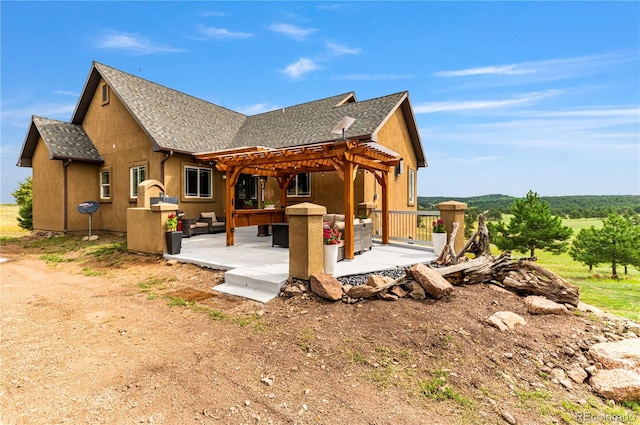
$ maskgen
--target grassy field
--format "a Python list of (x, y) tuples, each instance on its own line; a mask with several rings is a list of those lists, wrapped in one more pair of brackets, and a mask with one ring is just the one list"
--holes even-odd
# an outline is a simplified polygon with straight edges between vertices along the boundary
[(19, 207), (14, 204), (0, 204), (0, 236), (21, 236), (28, 235), (30, 232), (25, 231), (19, 227), (16, 217), (18, 216), (18, 211)]

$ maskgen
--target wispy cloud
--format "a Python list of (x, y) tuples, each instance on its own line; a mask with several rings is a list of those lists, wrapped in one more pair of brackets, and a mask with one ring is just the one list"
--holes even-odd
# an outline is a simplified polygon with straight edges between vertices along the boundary
[(76, 92), (63, 90), (55, 90), (53, 93), (53, 94), (58, 95), (71, 96), (76, 98), (80, 96), (80, 94)]
[(269, 28), (270, 30), (287, 36), (300, 41), (305, 41), (306, 37), (317, 30), (313, 28), (302, 28), (292, 24), (275, 23), (277, 24), (272, 24)]
[(414, 78), (414, 75), (392, 74), (349, 74), (337, 77), (334, 78), (339, 80), (354, 81), (374, 81), (393, 80), (397, 80)]
[(287, 66), (283, 71), (287, 75), (293, 78), (299, 78), (304, 75), (315, 70), (320, 69), (320, 67), (317, 63), (310, 59), (306, 58), (301, 58), (296, 62)]
[(251, 33), (235, 31), (231, 31), (225, 28), (213, 27), (207, 27), (202, 25), (198, 27), (198, 32), (203, 35), (209, 38), (215, 38), (234, 39), (247, 38), (252, 36), (253, 34)]
[(199, 13), (199, 16), (202, 17), (223, 17), (227, 15), (224, 12), (220, 11), (210, 10), (212, 11), (203, 11)]
[(75, 103), (39, 103), (13, 109), (10, 109), (3, 105), (2, 108), (1, 116), (3, 123), (10, 123), (14, 125), (19, 125), (24, 126), (31, 117), (33, 115), (42, 116), (55, 119), (68, 120), (75, 109), (76, 105)]
[(433, 102), (425, 102), (416, 104), (413, 111), (417, 114), (443, 112), (456, 112), (480, 109), (492, 109), (501, 108), (509, 106), (528, 104), (541, 99), (556, 95), (560, 92), (552, 89), (547, 91), (530, 93), (506, 99), (488, 100), (471, 100), (455, 101)]
[(331, 11), (344, 8), (347, 6), (343, 4), (321, 4), (316, 7), (320, 10)]
[(352, 55), (356, 54), (360, 54), (362, 53), (361, 49), (357, 48), (352, 48), (342, 45), (331, 42), (327, 42), (326, 45), (329, 50), (333, 53), (339, 55), (352, 54)]
[(275, 110), (283, 108), (277, 105), (266, 103), (258, 103), (256, 104), (243, 106), (236, 108), (237, 111), (246, 115), (254, 115)]
[(183, 52), (183, 49), (178, 48), (165, 44), (157, 43), (142, 35), (122, 32), (111, 32), (104, 35), (95, 43), (95, 47), (103, 49), (111, 49), (127, 51), (131, 53), (144, 55), (158, 53), (178, 53)]
[(437, 71), (431, 75), (444, 78), (466, 78), (486, 86), (499, 86), (544, 81), (550, 81), (571, 78), (599, 73), (611, 66), (633, 61), (638, 61), (640, 57), (637, 52), (614, 52), (605, 54), (576, 57), (524, 62), (520, 63), (493, 65), (455, 70), (449, 70)]

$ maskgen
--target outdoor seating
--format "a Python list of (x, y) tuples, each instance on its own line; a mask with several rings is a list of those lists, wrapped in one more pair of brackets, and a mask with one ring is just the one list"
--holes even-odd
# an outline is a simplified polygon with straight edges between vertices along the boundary
[(272, 229), (272, 247), (278, 245), (287, 248), (289, 247), (289, 223), (274, 223), (271, 225)]
[[(360, 254), (366, 250), (372, 249), (373, 245), (373, 226), (371, 218), (363, 219), (355, 218), (353, 227), (354, 237), (354, 254)], [(344, 239), (344, 234), (345, 216), (341, 214), (327, 214), (323, 216), (323, 226), (331, 227), (340, 230), (342, 232), (342, 239)], [(344, 259), (344, 243), (339, 247), (338, 254), (338, 261)]]
[(198, 218), (182, 218), (182, 225), (183, 237), (189, 237), (200, 234), (220, 233), (226, 231), (226, 226), (225, 219), (216, 217), (216, 212), (202, 212)]

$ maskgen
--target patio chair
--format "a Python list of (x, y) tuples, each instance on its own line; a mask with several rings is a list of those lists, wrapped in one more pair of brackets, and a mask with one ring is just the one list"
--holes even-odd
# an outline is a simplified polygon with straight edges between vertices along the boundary
[(198, 218), (186, 218), (182, 220), (183, 237), (189, 237), (200, 234), (220, 233), (226, 231), (226, 223), (224, 217), (220, 218), (216, 217), (216, 212), (202, 212)]

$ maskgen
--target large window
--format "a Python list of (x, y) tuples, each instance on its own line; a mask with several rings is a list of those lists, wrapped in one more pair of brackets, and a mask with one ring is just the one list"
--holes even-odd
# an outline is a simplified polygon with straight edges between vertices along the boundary
[(411, 205), (415, 204), (415, 170), (411, 169), (409, 169), (408, 176), (408, 203)]
[(103, 200), (107, 200), (111, 198), (111, 174), (110, 170), (101, 170), (100, 173), (100, 198)]
[(137, 198), (138, 185), (143, 181), (146, 180), (146, 165), (136, 166), (130, 168), (130, 198)]
[(287, 190), (287, 196), (311, 196), (310, 177), (309, 173), (297, 174), (289, 186)]
[(190, 166), (185, 166), (184, 190), (185, 198), (212, 198), (212, 168), (206, 168), (196, 167)]

